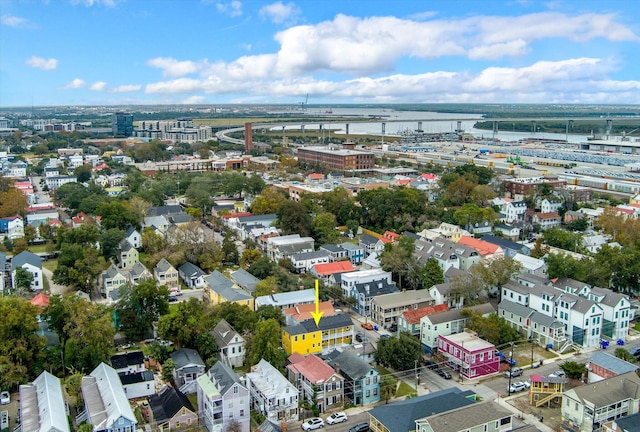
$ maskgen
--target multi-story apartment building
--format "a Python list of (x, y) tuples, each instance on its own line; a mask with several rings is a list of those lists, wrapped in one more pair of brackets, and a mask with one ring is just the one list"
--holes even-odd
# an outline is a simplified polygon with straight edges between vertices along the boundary
[(438, 351), (445, 356), (450, 365), (463, 377), (470, 379), (480, 378), (494, 373), (499, 370), (500, 361), (499, 357), (495, 355), (495, 345), (492, 344), (478, 337), (477, 334), (465, 331), (458, 333), (445, 336), (441, 335), (438, 339)]
[(344, 378), (335, 370), (315, 355), (311, 354), (305, 357), (299, 354), (294, 354), (289, 357), (290, 364), (287, 367), (289, 381), (298, 387), (299, 397), (305, 400), (311, 405), (316, 405), (321, 413), (332, 410), (342, 408), (344, 401)]
[(217, 362), (207, 373), (198, 377), (196, 390), (198, 403), (198, 415), (208, 432), (221, 432), (226, 431), (228, 426), (233, 422), (239, 422), (241, 432), (250, 432), (250, 407), (251, 407), (249, 390), (244, 386), (236, 373), (229, 367), (221, 362)]
[(428, 290), (410, 290), (408, 291), (398, 292), (380, 295), (376, 296), (371, 299), (371, 320), (386, 328), (394, 324), (398, 324), (398, 320), (403, 312), (434, 305), (435, 301), (430, 295)]
[(316, 326), (314, 319), (309, 319), (294, 325), (285, 327), (282, 334), (282, 346), (285, 352), (290, 355), (296, 353), (304, 355), (316, 353), (327, 352), (333, 349), (348, 345), (353, 342), (354, 332), (353, 322), (348, 314), (338, 314), (340, 315), (323, 316)]
[(375, 157), (373, 153), (361, 151), (341, 149), (331, 149), (327, 147), (302, 147), (298, 149), (298, 161), (300, 165), (317, 165), (325, 167), (330, 170), (344, 173), (356, 171), (367, 171), (375, 168)]
[(251, 371), (246, 374), (246, 384), (250, 394), (252, 408), (261, 413), (267, 419), (275, 423), (283, 421), (298, 421), (298, 392), (295, 386), (290, 382), (273, 366), (263, 359), (259, 363), (251, 367)]
[(341, 288), (345, 297), (353, 297), (356, 301), (352, 308), (359, 314), (366, 317), (371, 316), (371, 301), (375, 296), (397, 292), (399, 292), (395, 284), (392, 280), (392, 274), (381, 269), (371, 269), (351, 272), (342, 274), (341, 279)]
[(344, 377), (344, 397), (346, 402), (355, 405), (364, 405), (380, 401), (380, 378), (378, 370), (370, 364), (363, 360), (357, 355), (347, 350), (343, 351), (334, 350), (326, 355), (327, 361), (332, 367)]

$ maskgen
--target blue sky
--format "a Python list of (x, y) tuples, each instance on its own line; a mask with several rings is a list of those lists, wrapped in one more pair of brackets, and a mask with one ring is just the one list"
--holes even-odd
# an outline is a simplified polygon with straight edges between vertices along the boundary
[(562, 1), (512, 0), (508, 1), (328, 0), (317, 1), (199, 0), (0, 0), (0, 106), (151, 104), (300, 103), (309, 93), (309, 103), (539, 103), (636, 104), (640, 99), (640, 17), (637, 0), (598, 1), (582, 0)]

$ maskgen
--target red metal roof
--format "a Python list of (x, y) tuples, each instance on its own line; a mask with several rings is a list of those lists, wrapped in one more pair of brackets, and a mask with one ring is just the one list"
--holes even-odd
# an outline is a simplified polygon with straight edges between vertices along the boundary
[(449, 307), (445, 304), (437, 304), (439, 305), (429, 306), (413, 310), (410, 310), (403, 312), (403, 315), (408, 324), (415, 324), (419, 323), (421, 318), (427, 315), (439, 312), (444, 312), (449, 311)]
[(338, 273), (356, 271), (352, 264), (349, 260), (335, 262), (323, 263), (314, 265), (315, 272), (320, 276), (326, 276)]
[(332, 375), (336, 374), (335, 370), (318, 357), (312, 354), (300, 359), (301, 356), (296, 356), (295, 354), (289, 357), (290, 364), (287, 367), (299, 373), (312, 383), (317, 384), (328, 381)]

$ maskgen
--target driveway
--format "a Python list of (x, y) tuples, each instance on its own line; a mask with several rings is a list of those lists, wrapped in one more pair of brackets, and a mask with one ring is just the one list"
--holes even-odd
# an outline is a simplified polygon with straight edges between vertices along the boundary
[(56, 284), (53, 281), (53, 274), (50, 270), (43, 267), (43, 276), (47, 279), (50, 291), (50, 295), (60, 294), (60, 295), (68, 293), (72, 291), (70, 287), (65, 286)]

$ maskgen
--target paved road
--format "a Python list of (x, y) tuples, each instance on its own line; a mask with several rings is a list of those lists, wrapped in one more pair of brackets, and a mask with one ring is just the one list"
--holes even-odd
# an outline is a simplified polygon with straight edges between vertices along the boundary
[[(353, 409), (344, 411), (348, 414), (348, 421), (334, 425), (329, 425), (325, 422), (324, 430), (330, 432), (347, 432), (352, 427), (359, 423), (369, 423), (369, 415), (365, 410), (371, 409), (372, 407), (358, 407)], [(296, 430), (301, 430), (301, 425), (304, 421), (299, 421), (289, 424), (292, 426), (287, 429)], [(324, 420), (331, 414), (323, 414), (320, 417)]]

